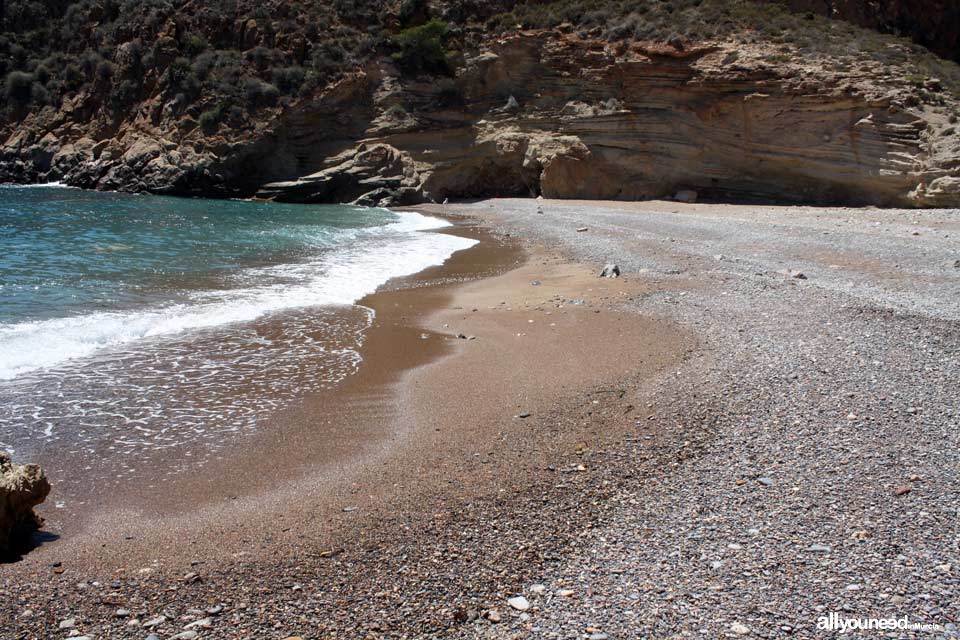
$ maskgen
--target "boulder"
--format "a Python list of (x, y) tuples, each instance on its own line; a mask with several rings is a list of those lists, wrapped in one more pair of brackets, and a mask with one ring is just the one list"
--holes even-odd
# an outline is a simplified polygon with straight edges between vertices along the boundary
[(383, 143), (363, 143), (328, 160), (326, 169), (293, 181), (265, 184), (256, 195), (260, 198), (288, 202), (353, 202), (363, 204), (374, 204), (386, 199), (398, 202), (410, 203), (421, 201), (419, 182), (414, 164), (409, 154)]
[(40, 467), (34, 464), (22, 465), (14, 464), (7, 453), (0, 451), (0, 559), (14, 558), (28, 546), (32, 534), (42, 526), (43, 520), (34, 512), (34, 508), (45, 500), (51, 488), (49, 483)]

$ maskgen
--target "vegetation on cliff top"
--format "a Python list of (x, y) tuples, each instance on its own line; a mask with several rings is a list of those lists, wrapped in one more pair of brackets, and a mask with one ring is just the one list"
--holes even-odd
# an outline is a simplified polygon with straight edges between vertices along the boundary
[[(792, 14), (779, 5), (740, 0), (573, 0), (510, 2), (503, 0), (403, 0), (386, 5), (372, 0), (224, 0), (8, 0), (0, 5), (0, 76), (3, 80), (0, 128), (8, 128), (31, 114), (72, 101), (69, 117), (85, 122), (99, 117), (107, 128), (139, 116), (158, 124), (163, 119), (192, 122), (207, 134), (224, 127), (239, 129), (253, 127), (262, 109), (270, 109), (312, 94), (377, 54), (389, 54), (406, 73), (450, 74), (460, 53), (475, 49), (486, 37), (518, 28), (553, 27), (565, 23), (596, 36), (613, 40), (724, 39), (772, 43), (782, 57), (814, 55), (834, 57), (836, 65), (851, 65), (864, 58), (892, 65), (907, 63), (904, 45), (891, 47), (892, 38), (809, 14)], [(908, 45), (913, 76), (921, 81), (936, 75), (948, 86), (960, 86), (958, 68), (933, 57), (918, 45)]]

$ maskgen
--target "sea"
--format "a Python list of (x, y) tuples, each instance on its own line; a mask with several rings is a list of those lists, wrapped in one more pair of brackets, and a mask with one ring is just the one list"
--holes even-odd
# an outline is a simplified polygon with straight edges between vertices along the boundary
[(146, 458), (194, 456), (193, 468), (262, 426), (267, 416), (315, 392), (338, 385), (362, 366), (362, 344), (375, 312), (356, 303), (393, 278), (417, 273), (474, 244), (475, 240), (433, 232), (449, 223), (416, 213), (353, 206), (301, 205), (234, 200), (207, 200), (94, 192), (55, 185), (0, 187), (0, 448), (13, 453), (16, 461), (53, 460), (62, 454), (74, 460), (110, 460), (111, 482), (118, 484), (133, 476)]

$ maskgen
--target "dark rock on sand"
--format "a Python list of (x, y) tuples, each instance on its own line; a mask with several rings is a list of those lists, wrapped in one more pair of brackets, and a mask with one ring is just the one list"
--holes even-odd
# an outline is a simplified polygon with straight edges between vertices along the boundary
[(49, 494), (51, 487), (40, 467), (32, 464), (24, 465), (14, 464), (7, 453), (0, 451), (0, 561), (14, 558), (27, 547), (31, 535), (42, 525), (43, 521), (34, 511), (34, 507), (43, 502)]
[(609, 278), (615, 278), (620, 276), (620, 269), (618, 265), (613, 263), (608, 263), (601, 272), (600, 277)]

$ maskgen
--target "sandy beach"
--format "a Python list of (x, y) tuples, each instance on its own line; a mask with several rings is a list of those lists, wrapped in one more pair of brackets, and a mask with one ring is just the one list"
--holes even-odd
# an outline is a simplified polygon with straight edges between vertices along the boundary
[[(956, 212), (516, 200), (419, 207), (456, 223), (452, 231), (482, 241), (437, 268), (389, 284), (360, 303), (376, 311), (359, 372), (336, 390), (290, 408), (252, 439), (197, 475), (114, 496), (74, 527), (50, 517), (52, 539), (0, 574), (0, 638), (182, 638), (504, 638), (823, 637), (816, 619), (830, 611), (904, 616), (955, 635), (958, 610), (958, 402), (960, 291)], [(620, 278), (597, 277), (610, 261), (620, 266)]]

